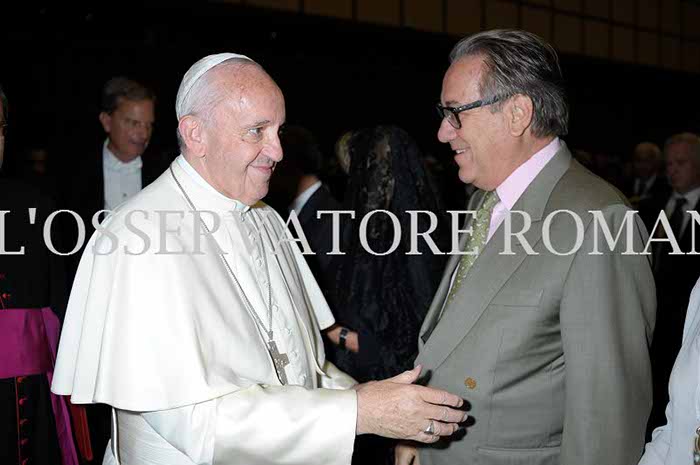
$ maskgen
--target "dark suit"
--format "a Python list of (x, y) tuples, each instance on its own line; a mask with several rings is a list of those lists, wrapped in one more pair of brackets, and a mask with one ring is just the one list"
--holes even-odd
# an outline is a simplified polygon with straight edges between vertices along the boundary
[[(64, 204), (80, 215), (88, 228), (93, 214), (104, 208), (105, 198), (103, 168), (103, 148), (101, 144), (94, 149), (91, 155), (77, 165), (77, 171), (72, 171), (69, 178), (64, 177), (62, 187)], [(168, 166), (147, 152), (142, 156), (143, 165), (141, 170), (142, 188), (154, 181)]]
[[(317, 211), (341, 210), (342, 206), (332, 195), (326, 186), (322, 185), (308, 200), (297, 214), (301, 226), (311, 248), (315, 255), (305, 255), (308, 264), (326, 297), (329, 302), (333, 301), (332, 291), (335, 286), (335, 264), (338, 256), (328, 255), (332, 248), (332, 218), (330, 214), (324, 214), (317, 220)], [(338, 231), (342, 231), (341, 226)]]
[(627, 194), (633, 207), (638, 210), (641, 218), (646, 226), (648, 231), (652, 230), (656, 220), (660, 211), (664, 209), (667, 200), (671, 192), (671, 188), (666, 178), (658, 174), (655, 180), (650, 187), (640, 194), (635, 195), (633, 188), (634, 186), (634, 180)]
[[(611, 231), (618, 231), (629, 209), (622, 194), (576, 162), (564, 145), (528, 186), (512, 210), (526, 212), (533, 222), (524, 236), (537, 254), (531, 255), (513, 238), (513, 254), (505, 254), (504, 223), (498, 228), (476, 260), (460, 288), (438, 319), (460, 257), (452, 256), (420, 333), (418, 363), (431, 372), (428, 384), (460, 395), (470, 403), (474, 423), (463, 437), (444, 440), (420, 449), (421, 465), (555, 465), (636, 465), (643, 451), (645, 427), (651, 405), (651, 374), (648, 350), (654, 323), (655, 301), (653, 278), (648, 256), (620, 254), (626, 244), (620, 240), (612, 253), (602, 241), (599, 255), (591, 255), (594, 238), (591, 210), (599, 211)], [(556, 255), (546, 247), (543, 224), (550, 213), (564, 209), (572, 211), (581, 219), (583, 231), (579, 232), (569, 214), (556, 215), (549, 228), (549, 242), (560, 252), (575, 250), (575, 239), (582, 234), (583, 241), (575, 254)], [(640, 220), (632, 223), (634, 250), (642, 251), (647, 237)], [(523, 216), (512, 214), (512, 232), (523, 230)], [(480, 191), (473, 195), (472, 210), (479, 205), (484, 193)]]
[[(694, 285), (700, 276), (700, 255), (669, 255), (671, 248), (665, 243), (655, 244), (654, 255), (656, 261), (654, 265), (658, 301), (657, 310), (657, 323), (652, 346), (652, 368), (654, 380), (654, 404), (649, 424), (649, 434), (652, 429), (665, 423), (665, 409), (668, 402), (668, 384), (672, 368), (681, 346), (684, 323), (690, 295)], [(693, 248), (700, 253), (700, 229), (697, 225), (695, 245), (692, 241), (692, 220), (691, 218), (680, 236), (676, 238), (681, 251), (688, 254)], [(700, 200), (690, 209), (697, 211), (700, 206)], [(661, 211), (668, 201), (669, 197), (662, 202)]]

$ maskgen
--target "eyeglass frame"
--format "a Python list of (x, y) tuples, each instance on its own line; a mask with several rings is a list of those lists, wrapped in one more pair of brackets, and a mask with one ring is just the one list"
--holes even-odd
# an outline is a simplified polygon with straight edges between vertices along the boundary
[[(449, 124), (455, 129), (462, 129), (462, 123), (459, 114), (465, 111), (494, 104), (504, 99), (504, 96), (497, 95), (488, 99), (480, 99), (473, 102), (456, 107), (444, 106), (439, 102), (435, 105), (441, 119), (447, 119)], [(444, 112), (449, 111), (454, 116), (458, 126), (455, 126), (450, 119)]]

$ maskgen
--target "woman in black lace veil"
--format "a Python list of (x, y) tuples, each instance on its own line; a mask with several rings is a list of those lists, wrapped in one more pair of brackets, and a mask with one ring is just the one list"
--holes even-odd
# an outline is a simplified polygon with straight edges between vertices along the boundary
[[(417, 353), (417, 340), (420, 327), (438, 285), (446, 260), (445, 255), (434, 254), (424, 240), (419, 239), (417, 249), (422, 255), (407, 255), (410, 249), (411, 219), (407, 211), (431, 211), (438, 217), (438, 226), (431, 236), (440, 251), (448, 251), (449, 230), (438, 198), (428, 178), (418, 146), (406, 132), (396, 126), (381, 126), (355, 132), (349, 142), (351, 166), (344, 208), (355, 211), (355, 219), (347, 223), (343, 232), (343, 250), (346, 254), (338, 270), (335, 308), (338, 324), (351, 330), (350, 338), (358, 337), (351, 350), (337, 351), (335, 359), (339, 367), (361, 382), (390, 377), (412, 367)], [(393, 252), (379, 257), (366, 250), (360, 239), (361, 222), (365, 215), (376, 210), (387, 210), (395, 215), (401, 228), (398, 246)], [(397, 229), (388, 214), (380, 212), (372, 215), (366, 226), (366, 244), (373, 252), (383, 254), (392, 248)], [(427, 213), (418, 213), (417, 230), (422, 233), (430, 228), (431, 220)]]
[[(407, 211), (431, 211), (438, 217), (436, 230), (430, 235), (441, 252), (448, 251), (449, 231), (438, 197), (428, 178), (418, 146), (405, 131), (392, 125), (355, 131), (348, 142), (351, 162), (344, 209), (355, 211), (355, 219), (344, 224), (342, 246), (344, 255), (337, 271), (334, 308), (337, 324), (349, 330), (347, 349), (335, 348), (334, 359), (338, 366), (361, 382), (391, 377), (412, 367), (417, 353), (417, 342), (419, 330), (441, 277), (446, 260), (445, 255), (434, 254), (423, 240), (418, 241), (417, 249), (421, 255), (407, 255), (411, 247), (411, 218)], [(356, 441), (353, 465), (381, 465), (393, 463), (393, 442), (383, 438), (362, 436)], [(362, 221), (369, 212), (385, 210), (394, 214), (400, 227), (397, 246), (393, 252), (384, 254), (393, 248), (397, 228), (390, 216), (383, 212), (373, 213), (366, 224), (366, 244), (362, 244), (360, 236)], [(417, 231), (424, 232), (430, 229), (431, 219), (427, 213), (417, 213)], [(374, 255), (367, 248), (384, 256)]]

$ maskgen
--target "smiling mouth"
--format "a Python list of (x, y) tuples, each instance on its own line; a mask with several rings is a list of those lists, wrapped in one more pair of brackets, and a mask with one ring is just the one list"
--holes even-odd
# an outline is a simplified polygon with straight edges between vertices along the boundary
[(458, 155), (463, 153), (467, 150), (465, 149), (455, 149), (454, 151), (456, 155)]

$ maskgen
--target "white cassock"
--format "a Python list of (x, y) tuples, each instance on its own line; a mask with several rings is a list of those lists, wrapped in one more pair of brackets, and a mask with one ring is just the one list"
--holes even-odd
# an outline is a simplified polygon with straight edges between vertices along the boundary
[[(115, 429), (104, 462), (126, 465), (262, 464), (347, 465), (351, 461), (357, 414), (354, 380), (326, 362), (320, 331), (334, 323), (333, 317), (297, 246), (284, 239), (291, 239), (281, 218), (262, 202), (250, 208), (215, 191), (180, 155), (160, 178), (120, 207), (105, 223), (105, 234), (95, 233), (82, 257), (69, 302), (52, 385), (54, 393), (71, 396), (72, 403), (106, 403), (114, 408)], [(251, 314), (217, 250), (224, 250), (227, 260), (259, 318), (268, 326), (268, 275), (272, 291), (272, 328), (278, 349), (290, 358), (285, 370), (289, 385), (282, 386), (267, 348), (267, 338)], [(195, 254), (198, 233), (204, 233), (175, 179), (180, 183), (197, 210), (214, 212), (222, 220), (211, 236), (200, 236), (200, 254)], [(216, 226), (213, 214), (202, 212), (200, 217), (212, 231)]]

